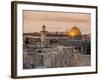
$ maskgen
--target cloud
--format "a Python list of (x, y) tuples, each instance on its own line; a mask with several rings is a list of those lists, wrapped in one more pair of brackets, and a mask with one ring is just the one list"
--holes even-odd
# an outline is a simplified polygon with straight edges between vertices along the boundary
[(84, 13), (74, 13), (70, 12), (72, 13), (58, 12), (48, 12), (32, 11), (24, 11), (23, 20), (24, 18), (24, 32), (32, 32), (37, 31), (37, 32), (41, 31), (41, 28), (43, 24), (45, 24), (48, 31), (54, 32), (55, 31), (59, 31), (63, 32), (61, 31), (66, 31), (66, 29), (70, 29), (74, 26), (75, 26), (79, 27), (83, 34), (84, 33), (90, 33), (91, 27), (91, 15), (87, 13), (88, 14)]
[(34, 20), (32, 21), (37, 20), (41, 21), (40, 20), (44, 21), (42, 20), (47, 21), (56, 21), (69, 22), (85, 22), (89, 23), (90, 21), (90, 14), (86, 13), (88, 14), (78, 13), (66, 13), (58, 12), (60, 13), (54, 12), (40, 12), (28, 11), (24, 11), (24, 20)]

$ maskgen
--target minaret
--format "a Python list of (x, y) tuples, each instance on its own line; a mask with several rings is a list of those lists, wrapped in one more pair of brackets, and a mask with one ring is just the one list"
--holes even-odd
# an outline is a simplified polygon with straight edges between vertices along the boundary
[(46, 26), (44, 24), (42, 27), (42, 31), (40, 32), (41, 34), (41, 42), (45, 42), (47, 31), (46, 30)]
[(45, 32), (46, 30), (46, 28), (44, 24), (42, 27), (42, 31)]

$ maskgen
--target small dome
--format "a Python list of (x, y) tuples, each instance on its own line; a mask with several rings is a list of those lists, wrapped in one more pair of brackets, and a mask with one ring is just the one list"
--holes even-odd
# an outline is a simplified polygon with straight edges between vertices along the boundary
[(75, 26), (71, 28), (68, 34), (69, 34), (70, 37), (80, 37), (81, 36), (81, 32), (79, 28)]

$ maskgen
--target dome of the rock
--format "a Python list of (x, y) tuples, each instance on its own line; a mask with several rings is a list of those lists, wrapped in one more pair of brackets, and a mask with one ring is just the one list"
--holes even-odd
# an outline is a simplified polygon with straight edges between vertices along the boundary
[(76, 38), (80, 38), (81, 36), (81, 32), (79, 28), (75, 26), (71, 28), (68, 34), (69, 34), (70, 37)]

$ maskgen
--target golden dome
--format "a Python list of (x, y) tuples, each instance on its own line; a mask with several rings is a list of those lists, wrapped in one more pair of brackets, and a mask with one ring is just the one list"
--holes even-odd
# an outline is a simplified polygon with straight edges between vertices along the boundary
[(69, 34), (69, 36), (73, 37), (77, 37), (81, 36), (81, 32), (79, 28), (75, 26), (71, 28), (68, 34)]

